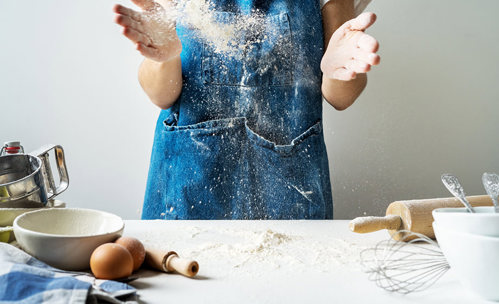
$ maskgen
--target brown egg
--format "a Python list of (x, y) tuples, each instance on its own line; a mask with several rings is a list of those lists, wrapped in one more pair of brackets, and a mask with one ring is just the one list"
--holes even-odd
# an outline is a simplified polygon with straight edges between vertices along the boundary
[(90, 259), (90, 265), (92, 272), (96, 278), (103, 279), (116, 279), (126, 277), (131, 275), (133, 271), (133, 258), (129, 251), (124, 247), (118, 244), (112, 243), (106, 243), (96, 248), (93, 252)]
[(143, 245), (138, 239), (131, 237), (120, 237), (114, 242), (118, 244), (119, 244), (128, 249), (132, 256), (134, 265), (133, 268), (134, 271), (138, 269), (142, 264), (144, 261), (146, 253)]

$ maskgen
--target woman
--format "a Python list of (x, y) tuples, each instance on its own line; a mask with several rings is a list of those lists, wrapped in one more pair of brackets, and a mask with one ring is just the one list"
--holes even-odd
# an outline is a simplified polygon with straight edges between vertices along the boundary
[(377, 54), (378, 42), (363, 31), (375, 22), (375, 14), (365, 13), (355, 18), (355, 4), (353, 0), (331, 0), (322, 7), (318, 1), (305, 4), (300, 0), (214, 0), (210, 8), (217, 23), (230, 25), (255, 13), (262, 19), (258, 31), (243, 29), (237, 31), (238, 36), (235, 53), (220, 52), (200, 34), (204, 29), (178, 23), (176, 27), (156, 16), (166, 14), (174, 8), (170, 1), (161, 6), (151, 0), (133, 0), (143, 11), (137, 12), (120, 5), (115, 6), (116, 22), (124, 27), (124, 35), (136, 44), (138, 50), (145, 58), (139, 70), (139, 81), (152, 102), (162, 109), (157, 124), (142, 219), (332, 219), (333, 211), (327, 156), (322, 129), (322, 96), (339, 111), (348, 108), (360, 94), (366, 85), (366, 73), (381, 60)]

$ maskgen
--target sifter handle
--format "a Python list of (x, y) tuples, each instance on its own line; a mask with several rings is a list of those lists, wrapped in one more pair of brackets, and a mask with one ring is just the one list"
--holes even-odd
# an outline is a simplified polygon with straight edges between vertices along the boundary
[(367, 216), (369, 217), (358, 217), (353, 220), (349, 223), (349, 227), (351, 231), (358, 233), (367, 233), (376, 231), (384, 229), (393, 230), (398, 230), (402, 225), (402, 221), (400, 215), (387, 215), (383, 217)]
[[(69, 184), (69, 180), (68, 173), (65, 161), (65, 157), (63, 148), (59, 145), (46, 145), (30, 153), (32, 155), (39, 157), (42, 161), (42, 174), (45, 180), (47, 187), (48, 201), (61, 193), (66, 190)], [(56, 187), (53, 176), (49, 158), (48, 152), (54, 149), (56, 163), (59, 176), (59, 183)]]

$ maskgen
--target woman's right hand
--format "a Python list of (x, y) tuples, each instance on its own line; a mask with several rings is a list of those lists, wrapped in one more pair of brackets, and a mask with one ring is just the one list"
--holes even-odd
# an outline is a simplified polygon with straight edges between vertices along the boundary
[(176, 32), (176, 27), (175, 23), (176, 15), (173, 5), (170, 1), (163, 1), (167, 3), (163, 6), (152, 0), (131, 0), (143, 10), (138, 12), (118, 4), (114, 6), (114, 11), (117, 15), (115, 21), (118, 24), (124, 27), (123, 35), (135, 43), (139, 52), (146, 58), (159, 62), (165, 62), (181, 54), (182, 46), (180, 40)]

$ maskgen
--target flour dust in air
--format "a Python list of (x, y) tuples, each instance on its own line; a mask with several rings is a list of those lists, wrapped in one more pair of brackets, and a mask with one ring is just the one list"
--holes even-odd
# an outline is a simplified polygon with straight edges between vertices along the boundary
[(157, 0), (165, 10), (156, 14), (155, 18), (161, 18), (170, 24), (179, 23), (184, 26), (196, 30), (200, 38), (211, 47), (213, 52), (226, 55), (237, 54), (250, 48), (252, 44), (261, 42), (262, 38), (258, 34), (263, 32), (264, 28), (269, 26), (266, 22), (263, 14), (256, 9), (249, 14), (241, 14), (235, 15), (216, 11), (212, 0)]

